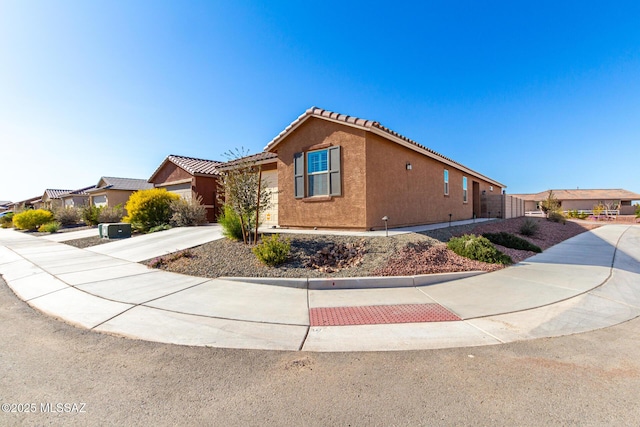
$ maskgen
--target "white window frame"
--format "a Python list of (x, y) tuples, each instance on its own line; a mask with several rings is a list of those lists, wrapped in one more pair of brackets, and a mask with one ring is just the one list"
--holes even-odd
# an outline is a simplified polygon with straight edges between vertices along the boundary
[(444, 183), (444, 195), (447, 196), (449, 195), (449, 171), (446, 169), (444, 169), (444, 175), (443, 173)]
[[(329, 195), (330, 191), (328, 179), (329, 177), (329, 158), (328, 160), (329, 153), (328, 149), (323, 149), (317, 150), (310, 151), (306, 153), (306, 186), (308, 197), (321, 196), (325, 196)], [(326, 157), (326, 169), (321, 171), (311, 172), (308, 170), (310, 163), (309, 159), (310, 155), (316, 154), (317, 153), (324, 152)], [(310, 177), (325, 175), (325, 184), (326, 192), (319, 194), (311, 194)]]
[(463, 176), (462, 184), (463, 190), (463, 203), (468, 203), (468, 181), (466, 176)]

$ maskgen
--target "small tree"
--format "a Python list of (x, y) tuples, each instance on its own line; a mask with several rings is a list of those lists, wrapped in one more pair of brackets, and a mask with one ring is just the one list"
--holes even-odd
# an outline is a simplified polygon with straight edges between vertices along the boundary
[(128, 213), (123, 219), (124, 222), (131, 223), (132, 227), (137, 230), (143, 232), (148, 232), (151, 228), (169, 224), (172, 213), (170, 207), (171, 202), (180, 198), (177, 194), (168, 192), (165, 188), (153, 188), (134, 192), (127, 201), (125, 208)]
[(253, 243), (257, 242), (257, 234), (254, 230), (259, 226), (259, 214), (270, 207), (271, 193), (262, 182), (261, 168), (247, 153), (244, 149), (236, 149), (224, 154), (230, 160), (222, 171), (221, 177), (219, 181), (219, 194), (222, 198), (221, 202), (232, 209), (240, 219), (242, 235), (245, 244), (251, 243), (253, 233)]
[(549, 217), (549, 213), (554, 212), (558, 212), (560, 209), (560, 203), (554, 195), (552, 190), (550, 190), (548, 195), (546, 199), (542, 201), (540, 205), (543, 212), (546, 214), (547, 218)]

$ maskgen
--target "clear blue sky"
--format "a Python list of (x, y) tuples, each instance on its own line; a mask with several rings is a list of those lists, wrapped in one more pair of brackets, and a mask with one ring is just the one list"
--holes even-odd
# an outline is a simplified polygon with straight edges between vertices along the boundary
[(519, 1), (363, 2), (197, 1), (62, 1), (0, 0), (0, 200), (20, 200), (42, 194), (46, 188), (75, 189), (97, 183), (101, 175), (147, 179), (169, 153), (223, 161), (226, 150), (242, 147), (256, 153), (310, 105), (376, 121), (508, 186), (508, 193), (536, 192), (551, 188), (623, 188), (640, 193), (640, 1)]

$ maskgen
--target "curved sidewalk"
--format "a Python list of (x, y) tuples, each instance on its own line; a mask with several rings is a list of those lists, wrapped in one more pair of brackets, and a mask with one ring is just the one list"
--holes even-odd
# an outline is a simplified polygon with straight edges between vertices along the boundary
[[(135, 338), (176, 344), (259, 349), (319, 351), (375, 351), (421, 349), (485, 345), (571, 334), (613, 325), (640, 316), (640, 227), (628, 225), (607, 225), (572, 238), (514, 266), (497, 272), (459, 278), (456, 274), (390, 278), (333, 279), (206, 279), (150, 269), (127, 258), (125, 243), (120, 251), (113, 242), (99, 249), (84, 250), (11, 230), (0, 230), (0, 274), (19, 297), (38, 310), (84, 328)], [(419, 309), (426, 320), (403, 323), (384, 323), (404, 315), (401, 308)], [(338, 326), (325, 326), (317, 315), (339, 313)], [(193, 241), (213, 240), (216, 230), (212, 228), (197, 231)], [(155, 246), (178, 239), (179, 233), (196, 233), (192, 231), (175, 231), (175, 238), (155, 240)], [(365, 320), (346, 319), (364, 313)], [(381, 321), (373, 318), (379, 315), (386, 318)]]

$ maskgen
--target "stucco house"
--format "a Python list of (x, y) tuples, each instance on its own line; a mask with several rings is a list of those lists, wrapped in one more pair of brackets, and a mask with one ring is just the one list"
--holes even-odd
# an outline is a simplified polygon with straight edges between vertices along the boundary
[(67, 193), (72, 190), (46, 189), (42, 196), (39, 200), (32, 203), (34, 208), (39, 209), (46, 209), (51, 210), (63, 206), (62, 200), (60, 196)]
[(62, 206), (67, 207), (80, 207), (89, 205), (89, 193), (86, 191), (96, 188), (95, 185), (64, 193), (59, 196), (62, 202)]
[(207, 221), (216, 222), (218, 212), (217, 191), (218, 182), (217, 178), (218, 174), (217, 167), (222, 163), (218, 161), (201, 159), (175, 155), (168, 155), (147, 181), (157, 188), (164, 188), (181, 196), (187, 200), (191, 200), (200, 196), (207, 211)]
[(274, 227), (279, 224), (278, 217), (278, 174), (277, 165), (278, 157), (276, 153), (262, 152), (229, 161), (217, 167), (221, 174), (229, 170), (245, 165), (250, 165), (258, 167), (261, 175), (261, 184), (270, 194), (270, 206), (266, 209), (261, 209), (261, 217), (260, 219), (262, 226), (269, 226)]
[(388, 227), (397, 227), (468, 219), (483, 216), (483, 195), (500, 194), (506, 186), (383, 126), (379, 122), (357, 118), (312, 107), (290, 124), (265, 147), (265, 151), (277, 154), (278, 194), (278, 222), (281, 227), (351, 229), (364, 230), (385, 228), (383, 217), (388, 217)]
[(10, 201), (0, 201), (0, 213), (5, 212), (11, 209), (11, 206), (14, 204)]
[(153, 185), (149, 183), (144, 179), (108, 177), (103, 176), (94, 188), (86, 190), (89, 195), (89, 204), (98, 207), (104, 206), (113, 207), (120, 205), (124, 206), (133, 192), (146, 189), (153, 188)]
[(631, 215), (635, 213), (634, 201), (640, 201), (640, 194), (623, 189), (554, 189), (532, 194), (521, 194), (513, 195), (525, 201), (525, 211), (530, 212), (540, 210), (540, 205), (542, 201), (547, 199), (551, 190), (555, 198), (560, 202), (560, 206), (563, 211), (575, 210), (582, 211), (580, 210), (590, 211), (596, 206), (600, 204), (607, 206), (611, 209), (615, 209), (619, 210), (621, 215)]
[(10, 207), (14, 212), (16, 212), (20, 210), (30, 209), (35, 208), (34, 203), (36, 203), (40, 201), (41, 200), (41, 196), (36, 196), (38, 197), (34, 197), (20, 201), (12, 203)]

